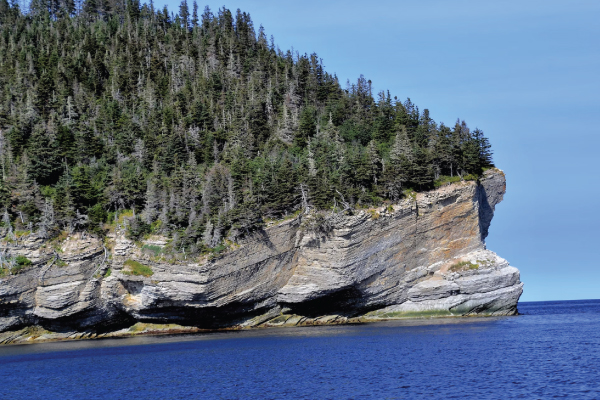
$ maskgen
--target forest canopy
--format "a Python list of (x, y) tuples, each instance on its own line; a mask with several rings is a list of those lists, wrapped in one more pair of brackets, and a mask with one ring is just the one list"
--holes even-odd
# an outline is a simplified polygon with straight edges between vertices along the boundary
[(47, 238), (63, 230), (85, 230), (103, 235), (103, 224), (120, 213), (131, 212), (129, 235), (135, 239), (152, 232), (170, 235), (179, 247), (193, 253), (219, 246), (225, 238), (233, 240), (263, 226), (265, 218), (282, 218), (301, 209), (324, 210), (372, 206), (401, 199), (407, 190), (427, 190), (448, 177), (475, 178), (493, 164), (490, 143), (480, 129), (471, 130), (463, 120), (449, 126), (433, 121), (428, 109), (421, 110), (408, 99), (402, 101), (388, 92), (372, 93), (372, 83), (363, 76), (342, 86), (335, 74), (328, 73), (318, 55), (280, 50), (261, 26), (256, 30), (248, 13), (221, 8), (216, 13), (183, 0), (177, 14), (134, 0), (33, 0), (25, 13), (15, 1), (0, 0), (0, 211), (4, 228), (35, 231)]

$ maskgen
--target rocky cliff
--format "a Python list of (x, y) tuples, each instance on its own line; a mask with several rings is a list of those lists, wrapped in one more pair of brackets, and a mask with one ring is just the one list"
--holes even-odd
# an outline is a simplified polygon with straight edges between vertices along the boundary
[[(0, 246), (3, 254), (24, 255), (34, 264), (16, 274), (5, 274), (0, 280), (0, 333), (0, 343), (23, 339), (100, 336), (158, 327), (162, 329), (235, 329), (259, 326), (303, 325), (368, 321), (382, 319), (428, 316), (512, 315), (517, 313), (517, 302), (522, 292), (519, 271), (485, 247), (485, 241), (496, 204), (502, 200), (505, 189), (505, 176), (500, 170), (487, 170), (480, 182), (459, 182), (410, 197), (395, 205), (334, 216), (316, 229), (308, 229), (310, 217), (302, 216), (270, 226), (237, 244), (219, 258), (167, 263), (157, 252), (168, 242), (166, 238), (153, 237), (143, 245), (130, 242), (119, 229), (103, 240), (80, 233), (47, 242), (32, 234), (16, 239), (3, 238)], [(37, 326), (35, 335), (30, 326)]]

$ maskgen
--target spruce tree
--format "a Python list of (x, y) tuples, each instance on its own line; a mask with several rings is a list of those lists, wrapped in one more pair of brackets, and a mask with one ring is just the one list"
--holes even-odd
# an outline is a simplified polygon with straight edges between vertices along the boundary
[(262, 26), (256, 31), (249, 13), (221, 8), (215, 14), (207, 6), (201, 16), (194, 1), (191, 16), (187, 0), (182, 0), (176, 16), (165, 7), (156, 11), (153, 3), (141, 5), (138, 1), (85, 0), (74, 9), (73, 1), (36, 0), (26, 16), (16, 3), (0, 0), (0, 79), (3, 94), (0, 103), (0, 210), (3, 206), (14, 223), (37, 226), (41, 234), (50, 236), (62, 229), (87, 229), (99, 235), (108, 212), (132, 211), (138, 234), (151, 226), (155, 233), (170, 235), (179, 251), (194, 251), (219, 246), (224, 237), (237, 238), (261, 228), (263, 216), (278, 218), (303, 209), (313, 212), (345, 204), (377, 205), (383, 200), (400, 200), (403, 189), (429, 190), (435, 177), (468, 173), (476, 174), (493, 165), (490, 143), (480, 130), (471, 131), (460, 119), (453, 129), (435, 123), (425, 108), (423, 112), (409, 99), (403, 102), (384, 91), (373, 98), (372, 82), (362, 75), (342, 88), (335, 74), (328, 73), (318, 55), (279, 49)]
[(310, 107), (305, 107), (302, 111), (300, 116), (300, 120), (299, 127), (294, 139), (294, 144), (299, 147), (303, 148), (306, 147), (309, 138), (313, 136), (316, 132), (316, 122), (314, 116), (314, 110)]

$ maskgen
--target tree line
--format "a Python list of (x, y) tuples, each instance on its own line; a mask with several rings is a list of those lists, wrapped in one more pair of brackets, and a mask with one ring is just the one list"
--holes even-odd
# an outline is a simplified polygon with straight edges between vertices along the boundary
[(373, 94), (371, 81), (362, 76), (342, 86), (336, 75), (327, 72), (319, 56), (279, 49), (261, 26), (256, 30), (248, 13), (221, 8), (216, 13), (183, 0), (177, 14), (134, 0), (33, 0), (25, 13), (15, 1), (0, 0), (0, 211), (4, 229), (36, 231), (47, 238), (63, 230), (85, 230), (102, 234), (104, 224), (126, 210), (133, 214), (128, 232), (134, 239), (152, 231), (170, 235), (178, 248), (194, 253), (217, 247), (227, 238), (233, 240), (263, 226), (265, 218), (280, 218), (304, 208), (324, 211), (345, 203), (353, 207), (370, 206), (401, 199), (405, 190), (427, 190), (445, 176), (477, 177), (485, 167), (493, 167), (491, 145), (480, 129), (471, 130), (463, 120), (449, 126), (433, 121), (427, 109), (421, 110), (409, 100), (402, 101), (386, 92)]

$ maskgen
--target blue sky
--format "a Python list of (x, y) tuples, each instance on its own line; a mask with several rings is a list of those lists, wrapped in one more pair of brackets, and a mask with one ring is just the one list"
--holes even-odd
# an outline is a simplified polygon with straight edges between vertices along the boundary
[[(506, 198), (497, 208), (487, 241), (488, 247), (520, 269), (525, 288), (522, 301), (600, 298), (600, 180), (598, 176), (600, 137), (600, 1), (515, 0), (483, 1), (378, 1), (375, 5), (356, 0), (285, 2), (287, 1), (229, 1), (226, 8), (250, 12), (257, 30), (261, 23), (282, 50), (293, 48), (301, 53), (317, 53), (324, 61), (327, 71), (336, 73), (342, 82), (356, 80), (361, 73), (372, 80), (375, 90), (387, 90), (402, 99), (409, 97), (422, 109), (428, 107), (434, 120), (451, 125), (460, 117), (472, 128), (478, 127), (486, 133), (494, 147), (496, 165), (505, 171), (508, 181)], [(179, 2), (156, 1), (156, 6), (166, 4), (177, 13)], [(222, 3), (199, 3), (201, 10), (208, 4), (215, 13)]]

